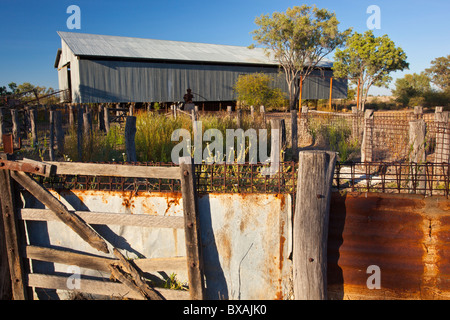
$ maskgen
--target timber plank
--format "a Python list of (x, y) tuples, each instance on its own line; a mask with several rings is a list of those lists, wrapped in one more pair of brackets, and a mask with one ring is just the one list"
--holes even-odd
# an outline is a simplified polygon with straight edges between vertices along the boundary
[(185, 235), (186, 247), (187, 265), (190, 291), (192, 300), (203, 300), (204, 294), (203, 290), (204, 286), (204, 277), (203, 264), (199, 226), (198, 207), (195, 183), (195, 174), (193, 162), (190, 157), (180, 158), (181, 186), (185, 224)]
[(3, 220), (3, 229), (5, 238), (6, 250), (8, 259), (12, 288), (13, 300), (24, 300), (28, 299), (24, 283), (24, 271), (22, 261), (19, 250), (19, 234), (15, 209), (13, 182), (10, 177), (10, 170), (0, 170), (0, 188), (1, 212)]
[[(131, 290), (122, 283), (116, 282), (95, 280), (81, 279), (80, 282), (80, 289), (72, 289), (71, 291), (103, 295), (119, 298), (127, 298), (141, 300), (145, 298), (137, 292)], [(67, 285), (68, 278), (69, 277), (39, 274), (29, 274), (28, 277), (27, 282), (29, 286), (34, 287), (62, 290), (68, 290)], [(189, 291), (173, 290), (158, 288), (158, 291), (168, 300), (189, 300)]]
[(22, 172), (15, 172), (11, 172), (11, 176), (41, 202), (53, 211), (54, 215), (76, 232), (79, 236), (94, 248), (105, 253), (109, 253), (107, 245), (103, 238), (94, 230), (76, 215), (68, 211), (64, 204), (63, 204), (44, 188), (26, 174)]
[(57, 167), (56, 172), (57, 175), (72, 175), (105, 176), (121, 177), (140, 178), (149, 178), (172, 179), (180, 179), (179, 167), (162, 167), (127, 165), (105, 164), (82, 163), (72, 162), (47, 162)]
[[(172, 216), (158, 216), (139, 214), (129, 214), (109, 213), (99, 212), (75, 211), (74, 213), (87, 223), (96, 225), (97, 224), (110, 225), (133, 226), (161, 228), (167, 228), (184, 229), (184, 217)], [(45, 209), (27, 209), (29, 208), (19, 210), (19, 218), (24, 220), (41, 221), (58, 221), (59, 219), (53, 214), (51, 210)]]
[[(90, 254), (75, 252), (66, 250), (49, 248), (34, 246), (26, 246), (24, 256), (29, 259), (57, 263), (71, 265), (76, 265), (82, 268), (97, 270), (105, 272), (109, 272), (108, 264), (118, 262), (118, 259), (106, 257), (97, 256)], [(160, 271), (171, 271), (177, 273), (182, 272), (186, 270), (186, 257), (170, 257), (167, 258), (134, 259), (133, 262), (142, 272), (152, 273)]]

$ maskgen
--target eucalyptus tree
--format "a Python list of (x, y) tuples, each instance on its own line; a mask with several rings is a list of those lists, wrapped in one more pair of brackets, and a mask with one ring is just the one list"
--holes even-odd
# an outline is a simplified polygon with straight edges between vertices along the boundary
[(346, 47), (342, 50), (338, 48), (335, 53), (333, 68), (334, 74), (337, 77), (347, 78), (359, 88), (358, 93), (358, 109), (363, 111), (369, 90), (373, 85), (379, 87), (388, 87), (388, 84), (392, 81), (391, 72), (404, 70), (409, 68), (406, 55), (402, 48), (396, 46), (394, 42), (386, 35), (375, 37), (371, 29), (363, 34), (355, 32), (346, 40)]
[(298, 102), (301, 84), (328, 54), (344, 44), (347, 36), (351, 33), (351, 28), (341, 32), (338, 29), (339, 22), (336, 17), (335, 13), (331, 13), (326, 9), (321, 9), (314, 6), (301, 5), (292, 7), (281, 13), (275, 12), (270, 15), (262, 15), (255, 19), (255, 23), (259, 28), (253, 31), (253, 39), (256, 43), (264, 48), (267, 55), (279, 63), (284, 71), (289, 93), (290, 109), (294, 109)]

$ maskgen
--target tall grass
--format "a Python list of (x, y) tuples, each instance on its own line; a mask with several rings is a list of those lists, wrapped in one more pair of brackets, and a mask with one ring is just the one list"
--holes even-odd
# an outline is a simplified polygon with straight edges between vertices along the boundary
[[(172, 132), (177, 129), (184, 129), (189, 130), (193, 139), (192, 130), (192, 121), (190, 117), (186, 115), (181, 115), (176, 118), (158, 113), (136, 112), (136, 131), (135, 142), (136, 146), (137, 160), (143, 162), (172, 162), (171, 155), (173, 147), (182, 141), (171, 141)], [(74, 161), (82, 161), (86, 162), (99, 161), (126, 161), (125, 157), (124, 126), (113, 124), (108, 135), (97, 130), (93, 130), (92, 134), (89, 137), (83, 136), (82, 157), (78, 158), (77, 133), (75, 128), (70, 128), (65, 141), (65, 158)], [(202, 122), (202, 133), (209, 129), (216, 129), (221, 132), (224, 140), (224, 153), (226, 153), (225, 147), (226, 141), (226, 129), (238, 129), (236, 119), (223, 112), (213, 114), (201, 115), (198, 120)], [(267, 127), (268, 131), (269, 150), (270, 148), (270, 125), (266, 126), (258, 116), (254, 120), (248, 115), (242, 115), (241, 128), (245, 131), (251, 128), (256, 130)], [(239, 157), (247, 157), (249, 146), (247, 140), (244, 149), (246, 154), (235, 155), (235, 158)], [(208, 142), (203, 141), (202, 150), (208, 150)], [(234, 149), (237, 150), (236, 144)]]

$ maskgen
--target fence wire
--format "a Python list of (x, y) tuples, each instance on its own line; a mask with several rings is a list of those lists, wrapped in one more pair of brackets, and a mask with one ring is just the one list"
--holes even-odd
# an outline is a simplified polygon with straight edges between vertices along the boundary
[[(428, 162), (422, 163), (383, 162), (337, 162), (332, 187), (333, 191), (397, 193), (417, 194), (431, 196), (439, 195), (449, 197), (450, 188), (450, 163), (437, 164)], [(280, 163), (280, 171), (274, 175), (264, 175), (261, 171), (265, 166), (261, 164), (227, 164), (195, 165), (197, 192), (201, 194), (218, 193), (248, 193), (271, 194), (290, 194), (295, 199), (297, 184), (298, 163), (291, 161)], [(129, 192), (180, 192), (180, 180), (170, 179), (156, 179), (134, 178), (100, 177), (77, 175), (60, 175), (50, 178), (35, 176), (45, 187), (56, 190), (61, 189), (94, 190)], [(171, 163), (134, 163), (134, 165), (157, 166), (175, 166)]]

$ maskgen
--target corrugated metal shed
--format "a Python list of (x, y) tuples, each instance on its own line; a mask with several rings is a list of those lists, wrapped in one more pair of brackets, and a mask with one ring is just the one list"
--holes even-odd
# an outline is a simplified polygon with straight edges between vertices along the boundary
[[(277, 62), (268, 58), (265, 54), (263, 49), (259, 48), (250, 49), (246, 47), (176, 41), (149, 39), (117, 36), (99, 35), (79, 33), (65, 32), (58, 31), (58, 34), (76, 56), (103, 57), (116, 57), (138, 59), (166, 60), (179, 61), (224, 63), (235, 64), (260, 64), (278, 66)], [(332, 64), (331, 60), (324, 59), (319, 63), (319, 67), (330, 68)]]
[[(169, 102), (182, 101), (187, 89), (191, 88), (196, 95), (193, 101), (231, 101), (237, 99), (233, 87), (239, 75), (260, 72), (271, 74), (275, 80), (275, 85), (287, 93), (287, 85), (277, 63), (266, 56), (261, 48), (249, 49), (245, 47), (184, 42), (86, 34), (67, 32), (58, 32), (62, 42), (62, 51), (58, 52), (55, 66), (58, 66), (60, 90), (71, 88), (72, 102), (81, 103), (126, 102)], [(315, 74), (304, 82), (302, 99), (317, 99), (328, 98), (332, 61), (324, 60)], [(347, 80), (335, 80), (333, 87), (333, 99), (345, 98), (347, 93)]]

